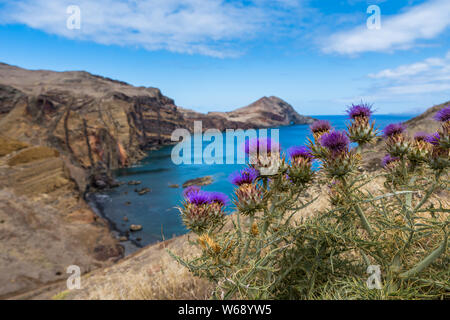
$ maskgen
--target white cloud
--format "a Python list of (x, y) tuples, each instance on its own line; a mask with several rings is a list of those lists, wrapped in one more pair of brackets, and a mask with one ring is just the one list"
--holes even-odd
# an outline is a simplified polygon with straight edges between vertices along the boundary
[(450, 1), (446, 0), (434, 0), (412, 7), (400, 14), (389, 16), (384, 16), (381, 10), (381, 29), (377, 30), (369, 30), (365, 24), (354, 29), (335, 33), (321, 41), (322, 50), (326, 53), (333, 53), (353, 55), (364, 52), (376, 52), (391, 51), (401, 49), (408, 49), (412, 47), (420, 40), (426, 40), (433, 39), (450, 26)]
[[(86, 0), (32, 0), (12, 1), (0, 0), (5, 6), (0, 18), (3, 23), (18, 23), (53, 34), (73, 39), (88, 40), (103, 44), (126, 45), (142, 47), (149, 50), (167, 49), (174, 52), (193, 53), (221, 57), (238, 54), (239, 49), (232, 41), (249, 40), (270, 24), (280, 22), (280, 13), (287, 11), (286, 7), (298, 5), (303, 0), (278, 0), (274, 3), (267, 0), (256, 0), (244, 6), (243, 1), (203, 0), (98, 0), (94, 1)], [(66, 10), (69, 5), (78, 5), (81, 10), (81, 30), (72, 30), (65, 27), (68, 16)]]
[(372, 100), (383, 100), (394, 99), (402, 97), (409, 97), (434, 94), (440, 94), (448, 99), (450, 96), (450, 51), (442, 58), (436, 57), (429, 58), (422, 61), (410, 64), (398, 66), (397, 68), (387, 69), (368, 75), (369, 78), (373, 79), (373, 86), (368, 90), (368, 94)]
[[(409, 110), (404, 108), (405, 103), (410, 105), (410, 111), (419, 106), (422, 108), (450, 100), (450, 51), (442, 57), (433, 57), (417, 62), (383, 70), (367, 75), (371, 82), (367, 88), (359, 96), (344, 97), (338, 101), (342, 103), (349, 103), (361, 100), (368, 101), (385, 107), (380, 111), (386, 113), (393, 112), (393, 105), (397, 104), (403, 106), (403, 111)], [(400, 112), (400, 109), (396, 109), (395, 112)]]

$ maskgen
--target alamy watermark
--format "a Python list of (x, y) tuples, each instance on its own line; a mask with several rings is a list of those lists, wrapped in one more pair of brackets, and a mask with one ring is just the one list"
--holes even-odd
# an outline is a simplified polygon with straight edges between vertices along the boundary
[(69, 16), (66, 21), (66, 27), (70, 30), (79, 29), (77, 30), (81, 29), (81, 10), (79, 6), (75, 5), (71, 5), (67, 7), (66, 12)]
[(71, 274), (68, 278), (66, 282), (67, 287), (69, 290), (80, 289), (81, 289), (81, 270), (79, 266), (75, 265), (70, 265), (67, 269), (66, 273)]
[(366, 22), (367, 28), (370, 30), (377, 30), (381, 29), (381, 10), (379, 6), (375, 5), (370, 5), (367, 9), (367, 14), (371, 14), (368, 18)]
[(371, 289), (382, 289), (381, 280), (381, 273), (380, 266), (378, 265), (369, 265), (367, 269), (367, 273), (371, 276), (369, 276), (366, 282), (368, 288)]
[[(173, 163), (177, 165), (184, 164), (246, 164), (245, 144), (253, 140), (258, 139), (263, 141), (269, 137), (268, 133), (270, 132), (270, 137), (271, 145), (263, 144), (259, 145), (257, 154), (248, 154), (249, 163), (253, 165), (259, 165), (260, 175), (272, 175), (277, 172), (280, 164), (279, 157), (279, 129), (249, 129), (245, 130), (239, 129), (227, 129), (224, 136), (223, 132), (217, 129), (208, 129), (203, 132), (201, 121), (194, 121), (194, 127), (193, 134), (186, 129), (178, 129), (174, 130), (171, 136), (171, 140), (178, 143), (173, 147), (171, 155)], [(208, 143), (204, 149), (203, 146), (204, 142)]]

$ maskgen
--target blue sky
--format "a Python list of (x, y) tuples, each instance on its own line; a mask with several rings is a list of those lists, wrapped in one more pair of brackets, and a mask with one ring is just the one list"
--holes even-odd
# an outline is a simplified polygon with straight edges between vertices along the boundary
[[(212, 111), (228, 111), (248, 104), (263, 96), (275, 95), (287, 101), (303, 114), (341, 114), (348, 104), (362, 100), (373, 103), (379, 113), (417, 113), (430, 106), (450, 100), (450, 0), (409, 1), (393, 0), (328, 0), (143, 0), (139, 1), (95, 0), (30, 0), (12, 1), (0, 0), (0, 61), (29, 69), (82, 70), (120, 80), (139, 86), (158, 87), (166, 95), (174, 99), (177, 105), (203, 112)], [(377, 30), (368, 29), (366, 23), (370, 15), (366, 12), (369, 5), (378, 5), (381, 11), (381, 28)], [(67, 29), (67, 7), (71, 5), (79, 6), (81, 20), (80, 29)]]

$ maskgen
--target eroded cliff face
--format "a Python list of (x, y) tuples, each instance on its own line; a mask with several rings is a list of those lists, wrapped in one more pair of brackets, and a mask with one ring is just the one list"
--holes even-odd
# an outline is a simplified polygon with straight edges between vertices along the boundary
[(113, 183), (109, 174), (110, 170), (132, 164), (144, 156), (144, 150), (169, 143), (172, 130), (181, 127), (187, 127), (186, 122), (171, 98), (164, 97), (157, 88), (137, 88), (121, 82), (92, 75), (85, 72), (69, 72), (31, 71), (0, 64), (0, 135), (9, 137), (35, 145), (46, 145), (54, 148), (67, 157), (70, 163), (85, 169), (92, 179), (92, 185), (99, 188), (105, 187)]
[[(109, 265), (123, 256), (123, 249), (110, 233), (107, 222), (93, 212), (84, 200), (73, 177), (83, 180), (84, 174), (83, 170), (71, 164), (66, 157), (53, 148), (29, 145), (22, 142), (0, 136), (0, 299), (31, 290), (57, 280), (63, 280), (67, 278), (66, 270), (69, 265), (77, 265), (83, 273), (100, 267)], [(80, 185), (87, 183), (80, 180)]]

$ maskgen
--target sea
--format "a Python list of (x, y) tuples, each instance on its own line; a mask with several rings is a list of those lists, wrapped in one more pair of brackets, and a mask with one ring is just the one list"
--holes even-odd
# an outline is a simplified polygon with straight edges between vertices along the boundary
[[(88, 200), (92, 207), (101, 215), (108, 220), (117, 236), (126, 236), (130, 239), (124, 243), (127, 255), (138, 248), (184, 234), (189, 231), (183, 225), (177, 207), (181, 205), (182, 199), (182, 184), (188, 180), (201, 177), (212, 176), (214, 182), (201, 188), (208, 191), (218, 191), (223, 192), (231, 198), (234, 187), (228, 180), (230, 174), (237, 170), (241, 169), (246, 165), (236, 163), (238, 153), (236, 148), (233, 164), (222, 164), (208, 164), (204, 162), (195, 165), (194, 157), (199, 154), (193, 148), (191, 154), (192, 159), (191, 164), (175, 164), (172, 155), (172, 149), (176, 146), (170, 145), (155, 151), (150, 151), (147, 156), (136, 165), (114, 171), (115, 178), (124, 184), (116, 188), (89, 195)], [(282, 153), (292, 146), (304, 145), (311, 136), (309, 125), (292, 125), (278, 128), (278, 135)], [(376, 125), (380, 132), (387, 124), (403, 122), (409, 119), (414, 115), (373, 115)], [(329, 120), (334, 128), (338, 130), (344, 130), (349, 122), (348, 117), (344, 115), (336, 115), (332, 116), (311, 116), (317, 119)], [(130, 224), (137, 224), (142, 226), (142, 231), (129, 232)], [(143, 188), (150, 188), (150, 192), (140, 196), (136, 191)], [(224, 133), (223, 136), (224, 151), (227, 143), (237, 143), (234, 141), (227, 141)], [(128, 185), (128, 182), (134, 180), (141, 181), (141, 185)], [(203, 142), (202, 147), (203, 151), (211, 142)], [(230, 204), (227, 208), (227, 212), (232, 212), (234, 208)], [(173, 185), (179, 185), (178, 189), (173, 187)]]

